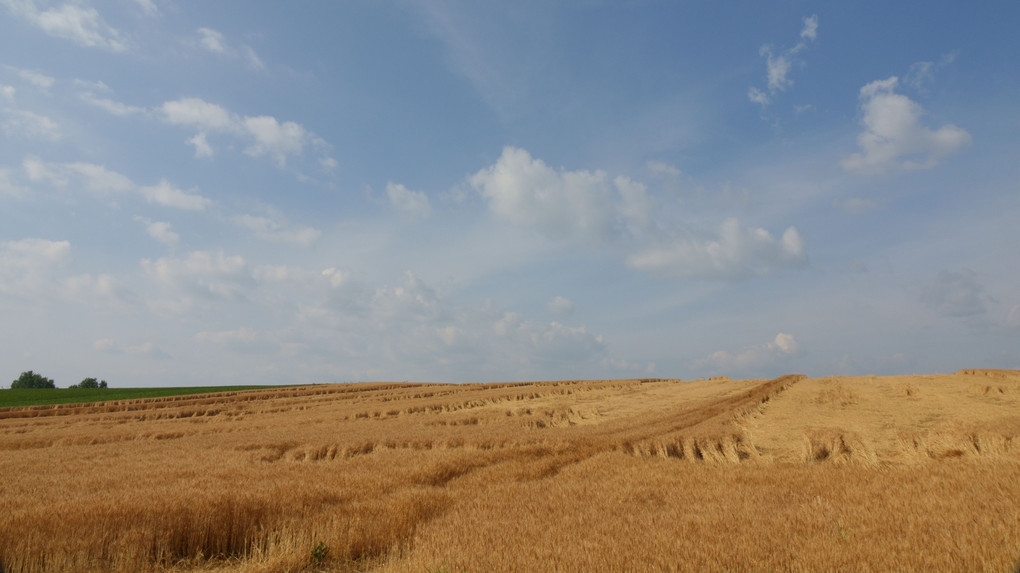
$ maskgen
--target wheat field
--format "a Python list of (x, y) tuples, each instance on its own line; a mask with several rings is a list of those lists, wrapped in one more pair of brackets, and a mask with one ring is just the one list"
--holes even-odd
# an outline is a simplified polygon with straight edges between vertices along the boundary
[(616, 380), (454, 385), (394, 383), (327, 385), (99, 403), (0, 409), (0, 569), (3, 573), (57, 571), (106, 572), (461, 571), (1015, 571), (1020, 561), (1020, 371), (970, 370), (948, 375), (811, 379), (795, 375), (769, 380)]

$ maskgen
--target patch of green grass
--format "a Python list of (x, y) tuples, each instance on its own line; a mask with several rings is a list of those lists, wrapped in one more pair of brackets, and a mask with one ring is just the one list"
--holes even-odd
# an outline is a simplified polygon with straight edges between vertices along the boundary
[(82, 403), (118, 400), (128, 400), (207, 393), (230, 392), (244, 390), (273, 388), (278, 386), (211, 386), (205, 387), (128, 388), (86, 389), (0, 389), (0, 407), (12, 407), (74, 403)]

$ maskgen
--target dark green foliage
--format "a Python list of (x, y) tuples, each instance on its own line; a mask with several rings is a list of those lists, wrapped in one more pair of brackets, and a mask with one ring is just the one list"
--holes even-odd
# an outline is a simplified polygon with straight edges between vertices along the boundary
[(312, 565), (319, 565), (323, 563), (327, 556), (329, 551), (327, 546), (323, 541), (319, 541), (313, 548), (311, 552)]
[(208, 387), (146, 388), (113, 388), (103, 389), (101, 381), (99, 389), (84, 389), (76, 388), (49, 390), (33, 389), (0, 390), (0, 408), (51, 404), (96, 402), (112, 400), (128, 400), (205, 393), (232, 392), (245, 390), (270, 388), (275, 386), (230, 386)]
[(95, 378), (86, 378), (79, 383), (78, 384), (69, 386), (69, 389), (100, 389), (107, 388), (107, 384), (105, 380), (99, 381)]
[(21, 374), (18, 379), (12, 382), (11, 389), (49, 389), (56, 388), (54, 381), (30, 370)]

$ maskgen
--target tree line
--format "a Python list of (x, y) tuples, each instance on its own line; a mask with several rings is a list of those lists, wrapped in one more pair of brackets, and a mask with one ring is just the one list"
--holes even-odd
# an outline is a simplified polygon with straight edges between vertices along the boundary
[[(9, 385), (11, 389), (50, 389), (57, 388), (53, 380), (30, 370), (23, 373)], [(69, 389), (104, 389), (108, 387), (106, 380), (98, 380), (93, 377), (89, 377), (76, 384), (69, 386)]]

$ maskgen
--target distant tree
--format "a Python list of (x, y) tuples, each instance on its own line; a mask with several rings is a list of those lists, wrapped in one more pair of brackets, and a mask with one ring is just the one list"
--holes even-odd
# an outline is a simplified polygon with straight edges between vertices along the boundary
[(86, 378), (77, 384), (70, 385), (68, 389), (104, 389), (108, 387), (106, 380), (99, 381), (95, 378), (89, 377), (91, 378)]
[(11, 389), (49, 388), (51, 389), (56, 387), (54, 381), (30, 370), (22, 373), (19, 378), (12, 382)]

